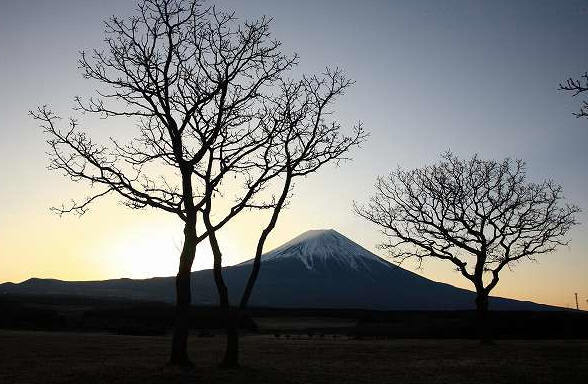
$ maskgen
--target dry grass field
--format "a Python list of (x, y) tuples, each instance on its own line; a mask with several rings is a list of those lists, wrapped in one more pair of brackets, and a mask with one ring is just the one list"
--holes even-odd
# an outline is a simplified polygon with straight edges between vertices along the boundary
[(473, 340), (353, 340), (342, 337), (304, 338), (276, 338), (272, 336), (248, 336), (243, 338), (242, 368), (238, 370), (221, 370), (216, 365), (222, 354), (223, 337), (191, 338), (191, 354), (198, 365), (194, 371), (186, 372), (165, 368), (169, 339), (165, 337), (148, 337), (89, 334), (0, 331), (0, 383), (184, 383), (458, 383), (586, 383), (588, 376), (588, 341), (501, 341), (491, 346), (481, 346)]

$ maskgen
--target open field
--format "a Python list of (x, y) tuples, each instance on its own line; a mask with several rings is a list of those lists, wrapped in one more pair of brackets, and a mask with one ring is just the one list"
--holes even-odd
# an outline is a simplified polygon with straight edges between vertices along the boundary
[(163, 367), (168, 351), (169, 338), (157, 336), (128, 336), (96, 334), (0, 331), (0, 383), (176, 383), (180, 382), (219, 383), (511, 383), (585, 383), (588, 376), (588, 341), (535, 340), (531, 341), (503, 340), (492, 346), (482, 346), (472, 340), (354, 340), (343, 337), (305, 338), (277, 338), (267, 335), (248, 336), (243, 338), (242, 369), (235, 371), (220, 370), (216, 366), (222, 355), (223, 337), (191, 338), (190, 350), (198, 368), (192, 372), (181, 372)]

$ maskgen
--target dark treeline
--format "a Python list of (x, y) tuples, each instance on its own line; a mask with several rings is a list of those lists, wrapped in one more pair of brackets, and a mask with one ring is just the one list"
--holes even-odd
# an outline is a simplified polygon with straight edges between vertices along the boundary
[[(386, 338), (476, 338), (475, 311), (380, 311), (349, 309), (292, 309), (252, 308), (241, 319), (240, 329), (249, 334), (269, 334), (275, 337), (319, 338), (344, 336), (357, 339)], [(88, 332), (102, 332), (132, 335), (165, 335), (170, 333), (173, 327), (175, 310), (173, 305), (164, 303), (67, 296), (59, 297), (6, 295), (0, 298), (0, 328), (13, 329)], [(563, 309), (551, 311), (494, 311), (490, 314), (495, 338), (503, 339), (588, 339), (588, 313)], [(192, 307), (190, 313), (190, 325), (193, 335), (207, 337), (223, 334), (225, 317), (221, 309), (214, 307)], [(268, 319), (282, 325), (265, 328), (259, 325), (256, 319), (267, 323)], [(315, 319), (312, 326), (294, 326), (308, 318)], [(332, 320), (347, 320), (347, 326), (334, 326)]]

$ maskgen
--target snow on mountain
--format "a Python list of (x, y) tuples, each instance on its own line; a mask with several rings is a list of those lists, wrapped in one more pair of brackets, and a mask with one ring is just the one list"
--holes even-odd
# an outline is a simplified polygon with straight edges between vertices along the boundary
[[(384, 260), (332, 229), (326, 230), (310, 230), (303, 233), (275, 249), (265, 254), (261, 258), (262, 262), (269, 262), (295, 258), (303, 263), (308, 270), (312, 270), (318, 265), (324, 265), (326, 261), (336, 262), (357, 271), (363, 269), (369, 269), (368, 260), (388, 265)], [(248, 264), (253, 261), (250, 260), (242, 264)]]

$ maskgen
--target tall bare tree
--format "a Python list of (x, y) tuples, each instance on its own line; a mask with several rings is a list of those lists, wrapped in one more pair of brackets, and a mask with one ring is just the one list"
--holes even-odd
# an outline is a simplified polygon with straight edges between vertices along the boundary
[(84, 77), (97, 83), (97, 96), (89, 99), (76, 98), (78, 111), (108, 118), (129, 118), (128, 129), (136, 129), (136, 135), (126, 143), (112, 138), (105, 144), (96, 143), (73, 118), (66, 127), (61, 127), (60, 118), (46, 106), (30, 113), (39, 121), (48, 136), (50, 168), (61, 172), (75, 182), (84, 182), (92, 187), (92, 194), (83, 200), (55, 209), (58, 213), (84, 213), (94, 201), (111, 194), (118, 195), (126, 206), (134, 209), (155, 208), (176, 215), (184, 224), (184, 239), (176, 281), (176, 315), (170, 360), (173, 365), (192, 365), (187, 353), (188, 313), (191, 300), (191, 270), (197, 245), (207, 238), (209, 231), (197, 229), (198, 216), (210, 208), (211, 197), (226, 180), (246, 180), (249, 187), (247, 194), (236, 196), (210, 229), (215, 232), (246, 208), (265, 208), (254, 203), (254, 197), (278, 170), (268, 163), (267, 154), (279, 132), (268, 122), (272, 115), (271, 106), (267, 101), (283, 83), (284, 76), (296, 64), (297, 56), (286, 56), (281, 51), (281, 44), (271, 38), (268, 17), (249, 22), (239, 22), (232, 13), (221, 12), (212, 7), (205, 8), (199, 0), (141, 0), (136, 15), (123, 19), (114, 16), (105, 22), (105, 48), (81, 53), (79, 64)]
[[(212, 203), (210, 199), (204, 206), (204, 219), (214, 257), (214, 273), (221, 304), (226, 316), (227, 332), (227, 345), (222, 365), (226, 367), (237, 367), (239, 360), (239, 325), (242, 313), (246, 308), (252, 293), (261, 265), (261, 258), (267, 238), (275, 227), (279, 216), (292, 191), (294, 179), (308, 175), (317, 171), (326, 164), (346, 160), (349, 150), (365, 141), (366, 135), (360, 123), (355, 126), (351, 135), (347, 136), (343, 133), (341, 124), (329, 118), (332, 112), (332, 105), (353, 83), (339, 70), (327, 70), (323, 75), (305, 77), (301, 80), (284, 82), (279, 93), (270, 102), (272, 128), (277, 134), (265, 154), (271, 161), (265, 162), (273, 171), (269, 173), (274, 180), (271, 185), (276, 192), (268, 202), (261, 205), (271, 208), (270, 220), (260, 233), (249, 278), (236, 308), (230, 306), (228, 289), (222, 275), (222, 253), (210, 215)], [(251, 185), (244, 185), (243, 194), (249, 193)]]
[(539, 255), (554, 251), (557, 246), (568, 244), (566, 236), (576, 222), (575, 214), (579, 212), (579, 208), (563, 202), (562, 187), (550, 180), (539, 183), (527, 182), (525, 163), (520, 160), (506, 159), (500, 162), (480, 159), (477, 155), (465, 161), (448, 152), (440, 163), (411, 170), (398, 169), (385, 177), (380, 177), (375, 185), (376, 191), (367, 204), (354, 206), (356, 213), (369, 221), (378, 225), (389, 241), (381, 245), (399, 262), (409, 258), (416, 258), (420, 262), (429, 258), (445, 260), (453, 264), (458, 271), (473, 284), (476, 294), (476, 307), (479, 315), (480, 335), (483, 341), (490, 339), (490, 334), (487, 325), (488, 297), (499, 281), (500, 272), (505, 268), (526, 260), (534, 260)]
[[(559, 89), (566, 92), (571, 94), (573, 98), (574, 97), (588, 92), (588, 71), (582, 75), (582, 76), (578, 78), (574, 78), (570, 77), (566, 81), (559, 84)], [(572, 114), (579, 118), (583, 118), (588, 117), (588, 100), (583, 100), (580, 105), (578, 112)]]

